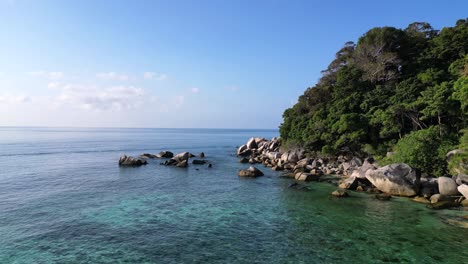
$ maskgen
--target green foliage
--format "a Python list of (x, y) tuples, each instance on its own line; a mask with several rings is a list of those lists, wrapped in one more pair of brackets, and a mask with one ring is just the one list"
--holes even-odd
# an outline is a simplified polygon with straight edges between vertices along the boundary
[(456, 174), (460, 173), (467, 174), (468, 174), (468, 129), (465, 129), (461, 131), (462, 135), (460, 138), (460, 143), (458, 146), (458, 150), (460, 150), (460, 152), (456, 154), (451, 158), (449, 162), (448, 167), (451, 173)]
[(390, 159), (391, 162), (400, 163), (406, 163), (414, 167), (420, 168), (424, 171), (432, 175), (439, 176), (444, 176), (447, 172), (447, 165), (445, 159), (446, 153), (452, 149), (455, 143), (449, 139), (439, 137), (439, 129), (437, 126), (433, 126), (427, 129), (415, 131), (410, 133), (399, 140), (395, 147), (395, 154)]
[[(443, 152), (453, 144), (452, 139), (459, 137), (458, 131), (467, 127), (468, 109), (468, 20), (463, 19), (458, 21), (454, 27), (447, 27), (440, 31), (433, 29), (427, 22), (414, 22), (403, 30), (390, 27), (372, 28), (356, 42), (348, 42), (336, 54), (335, 58), (322, 73), (322, 77), (316, 85), (307, 89), (292, 108), (286, 110), (283, 115), (284, 120), (280, 128), (281, 137), (288, 143), (302, 146), (311, 151), (334, 155), (344, 152), (382, 157), (397, 145), (401, 152), (396, 156), (422, 167), (425, 172), (437, 175), (443, 174), (446, 168), (441, 162), (442, 156), (434, 153)], [(434, 157), (418, 156), (416, 149), (430, 148)], [(434, 137), (434, 142), (423, 145), (421, 137)], [(407, 150), (401, 145), (405, 143), (411, 143)]]

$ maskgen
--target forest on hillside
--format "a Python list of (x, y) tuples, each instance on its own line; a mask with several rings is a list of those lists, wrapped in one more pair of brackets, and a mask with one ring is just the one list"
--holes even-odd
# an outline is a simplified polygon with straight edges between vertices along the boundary
[[(429, 175), (440, 176), (449, 173), (467, 173), (468, 155), (468, 134), (467, 127), (468, 105), (468, 19), (459, 19), (453, 27), (447, 27), (437, 31), (427, 22), (414, 22), (404, 29), (389, 27), (377, 27), (370, 30), (358, 39), (357, 43), (347, 42), (336, 54), (335, 58), (322, 73), (322, 77), (315, 86), (308, 88), (293, 107), (285, 110), (280, 128), (280, 134), (285, 146), (299, 146), (316, 155), (337, 155), (345, 153), (361, 156), (372, 156), (382, 163), (403, 162), (421, 169)], [(447, 152), (454, 149), (461, 149), (447, 165), (446, 158)]]

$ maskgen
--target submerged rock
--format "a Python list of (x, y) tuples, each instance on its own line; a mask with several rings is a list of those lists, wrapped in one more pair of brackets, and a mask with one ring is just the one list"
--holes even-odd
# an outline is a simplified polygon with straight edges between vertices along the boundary
[(296, 182), (295, 182), (291, 184), (287, 187), (289, 188), (301, 191), (309, 191), (310, 189), (309, 187), (302, 185)]
[(387, 194), (376, 194), (374, 197), (378, 200), (387, 201), (391, 199), (392, 197), (391, 195)]
[(192, 162), (192, 164), (197, 165), (202, 165), (207, 163), (207, 161), (205, 160), (200, 160), (194, 159)]
[(416, 196), (419, 190), (420, 178), (420, 174), (417, 170), (412, 168), (408, 165), (403, 163), (399, 163), (397, 164), (391, 164), (375, 170), (368, 170), (366, 173), (366, 178), (375, 186), (381, 191), (392, 195), (405, 196)]
[(346, 191), (342, 190), (336, 190), (332, 192), (331, 195), (335, 197), (348, 197), (349, 195)]
[(159, 156), (148, 153), (144, 153), (140, 155), (140, 158), (150, 158), (154, 159), (155, 158), (159, 158), (157, 157)]

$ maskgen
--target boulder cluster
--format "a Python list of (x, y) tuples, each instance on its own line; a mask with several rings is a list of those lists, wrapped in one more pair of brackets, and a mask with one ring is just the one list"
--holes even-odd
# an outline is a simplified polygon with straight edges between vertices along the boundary
[[(174, 153), (170, 151), (162, 151), (157, 154), (143, 153), (137, 158), (132, 157), (124, 155), (120, 157), (119, 164), (121, 166), (139, 166), (147, 164), (147, 159), (167, 159), (160, 165), (173, 166), (183, 168), (188, 167), (190, 157), (191, 158), (196, 157), (195, 155), (189, 152), (184, 152), (174, 155)], [(191, 164), (197, 165), (201, 165), (206, 164), (209, 162), (203, 158), (205, 158), (205, 153), (201, 152), (198, 156), (202, 159), (193, 159)], [(208, 166), (209, 167), (213, 166), (210, 163)]]
[[(349, 195), (343, 190), (364, 191), (375, 194), (378, 200), (389, 200), (392, 195), (396, 196), (411, 197), (417, 202), (427, 203), (429, 207), (436, 209), (460, 206), (468, 206), (468, 175), (461, 174), (451, 177), (442, 177), (436, 178), (422, 177), (420, 171), (404, 163), (391, 164), (381, 167), (371, 158), (361, 159), (351, 155), (343, 155), (331, 158), (317, 157), (313, 158), (310, 154), (301, 149), (282, 151), (280, 139), (276, 138), (269, 140), (262, 138), (251, 138), (247, 143), (239, 147), (237, 151), (241, 163), (261, 164), (275, 171), (284, 171), (284, 176), (294, 178), (296, 182), (320, 181), (325, 180), (330, 182), (325, 175), (335, 175), (340, 178), (336, 183), (339, 189), (331, 195), (338, 197), (345, 197)], [(263, 175), (263, 173), (256, 175), (252, 171), (257, 169), (252, 166), (248, 169), (239, 171), (239, 176), (257, 177)]]

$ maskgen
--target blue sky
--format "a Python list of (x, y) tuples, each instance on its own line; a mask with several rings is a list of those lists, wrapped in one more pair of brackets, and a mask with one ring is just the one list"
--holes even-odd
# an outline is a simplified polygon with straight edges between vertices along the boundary
[(378, 26), (392, 26), (403, 28), (414, 21), (427, 21), (435, 28), (454, 25), (456, 20), (467, 16), (468, 1), (247, 1), (241, 0), (211, 1), (206, 0), (178, 1), (101, 0), (83, 1), (0, 0), (0, 126), (71, 126), (94, 127), (193, 127), (216, 128), (277, 128), (281, 121), (282, 112), (293, 104), (301, 93), (319, 79), (321, 70), (325, 68), (346, 41), (355, 41), (370, 28)]

